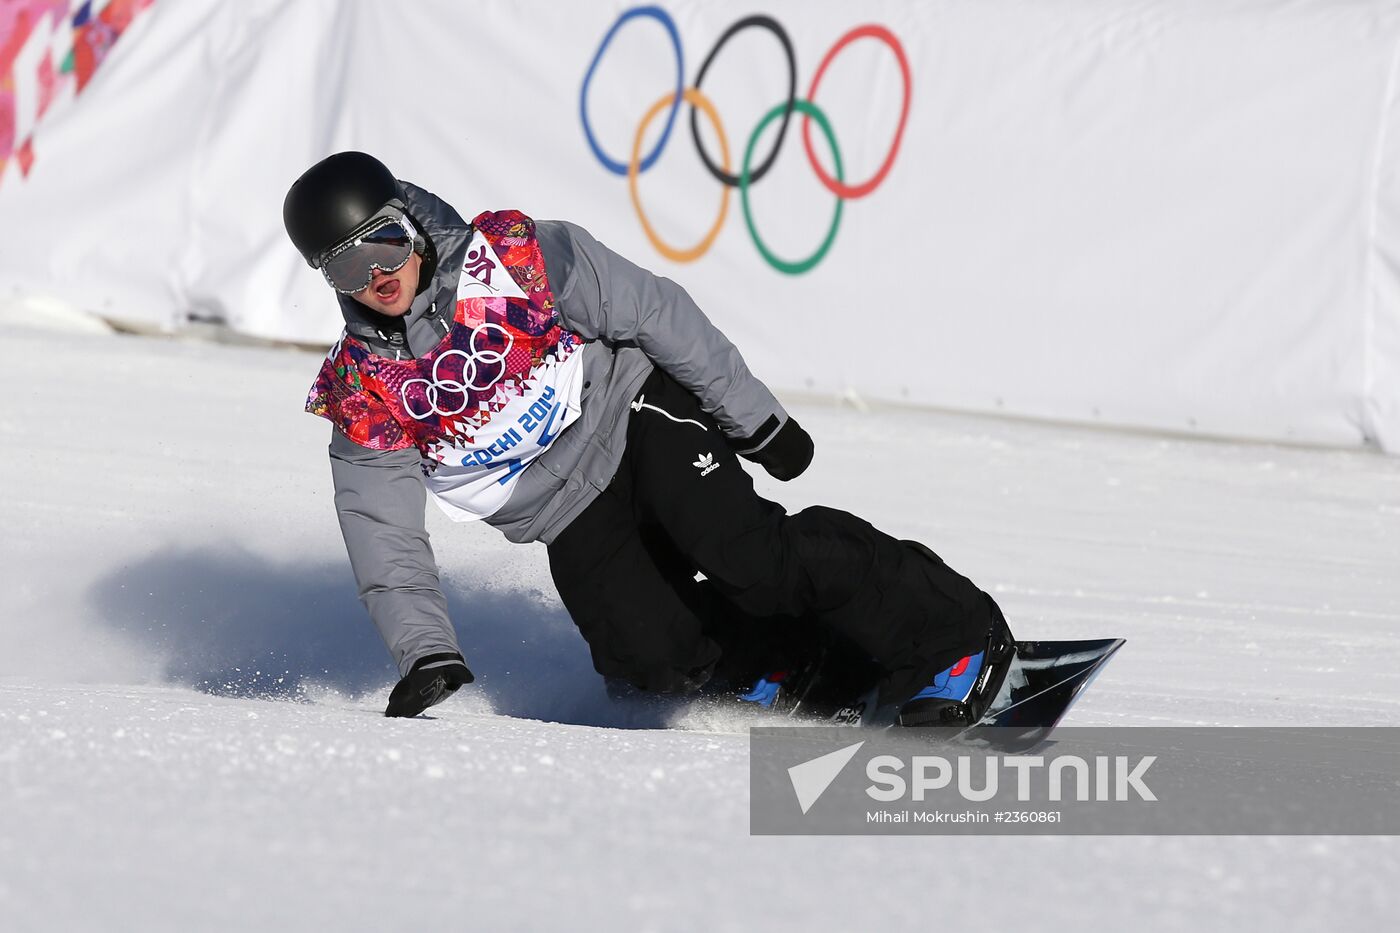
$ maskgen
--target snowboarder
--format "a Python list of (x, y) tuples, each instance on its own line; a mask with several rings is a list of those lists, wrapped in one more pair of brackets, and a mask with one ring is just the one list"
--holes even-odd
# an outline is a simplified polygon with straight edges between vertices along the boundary
[(1008, 650), (1010, 635), (994, 601), (921, 544), (899, 541), (845, 511), (815, 506), (792, 515), (757, 494), (737, 458), (749, 459), (783, 482), (803, 474), (813, 456), (813, 442), (680, 286), (627, 261), (573, 222), (534, 220), (517, 211), (483, 212), (469, 222), (429, 191), (402, 181), (371, 155), (343, 151), (312, 166), (289, 188), (283, 218), (293, 244), (336, 292), (346, 325), (311, 389), (306, 409), (334, 423), (329, 450), (340, 524), (362, 600), (399, 668), (385, 715), (415, 716), (473, 680), (454, 634), (425, 527), (425, 492), (455, 521), (484, 520), (515, 542), (543, 541), (562, 601), (590, 647), (594, 666), (611, 684), (680, 695), (721, 684), (754, 702), (771, 703), (787, 684), (781, 672), (801, 666), (817, 636), (879, 666), (879, 701), (899, 705), (904, 722), (921, 721), (925, 707), (963, 700), (986, 659)]

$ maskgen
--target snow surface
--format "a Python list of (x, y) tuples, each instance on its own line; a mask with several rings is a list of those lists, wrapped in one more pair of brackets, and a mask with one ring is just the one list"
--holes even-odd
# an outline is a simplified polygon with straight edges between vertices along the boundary
[[(479, 681), (425, 719), (391, 722), (380, 715), (394, 671), (356, 599), (331, 506), (326, 424), (299, 411), (319, 358), (303, 352), (98, 334), (10, 328), (0, 427), (0, 930), (416, 929), (424, 921), (460, 929), (831, 930), (1014, 928), (1045, 929), (1373, 929), (1394, 921), (1400, 860), (1394, 838), (749, 837), (746, 718), (708, 713), (668, 716), (649, 707), (609, 705), (550, 584), (543, 546), (511, 546), (486, 526), (453, 526), (431, 508), (428, 518), (459, 632)], [(1371, 453), (1202, 442), (931, 413), (794, 405), (816, 440), (819, 455), (809, 474), (787, 486), (759, 477), (760, 489), (795, 509), (817, 501), (847, 508), (900, 536), (920, 538), (997, 595), (1018, 635), (1063, 638), (1121, 635), (1129, 642), (1072, 714), (1076, 725), (1400, 724), (1400, 461)]]

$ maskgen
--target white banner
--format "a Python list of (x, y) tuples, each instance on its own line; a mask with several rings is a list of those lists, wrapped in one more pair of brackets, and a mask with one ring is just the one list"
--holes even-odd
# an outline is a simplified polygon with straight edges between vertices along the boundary
[[(583, 224), (617, 251), (685, 285), (773, 387), (1086, 422), (1322, 443), (1400, 445), (1400, 136), (1395, 131), (1400, 9), (1395, 3), (1263, 0), (961, 0), (767, 3), (679, 2), (641, 9), (610, 3), (421, 1), (392, 6), (365, 0), (158, 0), (128, 24), (81, 92), (37, 108), (44, 48), (61, 61), (65, 28), (32, 24), (13, 61), (15, 126), (0, 181), (0, 271), (14, 291), (54, 297), (113, 318), (177, 327), (192, 317), (217, 319), (246, 334), (330, 344), (340, 325), (331, 293), (284, 238), (279, 209), (288, 184), (312, 162), (338, 149), (361, 148), (453, 203), (463, 215), (508, 207)], [(789, 96), (796, 108), (777, 144)]]

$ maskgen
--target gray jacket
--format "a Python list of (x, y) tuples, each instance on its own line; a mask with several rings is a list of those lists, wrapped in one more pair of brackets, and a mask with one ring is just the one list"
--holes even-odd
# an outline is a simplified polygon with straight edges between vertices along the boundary
[[(716, 329), (680, 285), (646, 271), (605, 247), (580, 226), (560, 221), (537, 221), (536, 230), (562, 325), (590, 342), (582, 348), (584, 383), (581, 416), (521, 473), (505, 506), (485, 520), (516, 542), (551, 541), (612, 481), (622, 457), (630, 402), (656, 365), (696, 395), (739, 453), (759, 451), (789, 417), (771, 392), (749, 371), (737, 349)], [(360, 446), (334, 429), (330, 449), (336, 508), (361, 598), (403, 675), (423, 655), (459, 651), (425, 526), (425, 492), (418, 450), (376, 451)], [(404, 182), (408, 212), (428, 237), (424, 272), (432, 277), (397, 330), (348, 296), (339, 297), (347, 330), (380, 355), (406, 357), (426, 354), (439, 344), (453, 317), (457, 284), (472, 227), (450, 206), (425, 190)]]

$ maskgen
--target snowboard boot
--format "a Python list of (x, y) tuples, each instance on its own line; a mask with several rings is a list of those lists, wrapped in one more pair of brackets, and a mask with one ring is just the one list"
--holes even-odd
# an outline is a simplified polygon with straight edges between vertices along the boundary
[[(987, 596), (992, 612), (993, 625), (983, 649), (961, 659), (948, 668), (936, 674), (931, 682), (899, 707), (895, 721), (901, 726), (967, 727), (978, 722), (999, 693), (1015, 654), (1015, 641), (1002, 613), (991, 598)], [(904, 542), (934, 560), (941, 561), (936, 554), (919, 542)]]
[(827, 654), (826, 647), (822, 647), (784, 668), (769, 671), (758, 677), (751, 686), (734, 695), (739, 702), (759, 707), (781, 715), (792, 715), (798, 711), (815, 683)]
[(897, 723), (902, 726), (932, 726), (955, 727), (971, 726), (979, 721), (1000, 690), (1015, 653), (1015, 644), (1003, 622), (989, 637), (987, 647), (982, 651), (961, 659), (949, 668), (935, 675), (932, 682), (899, 707)]

